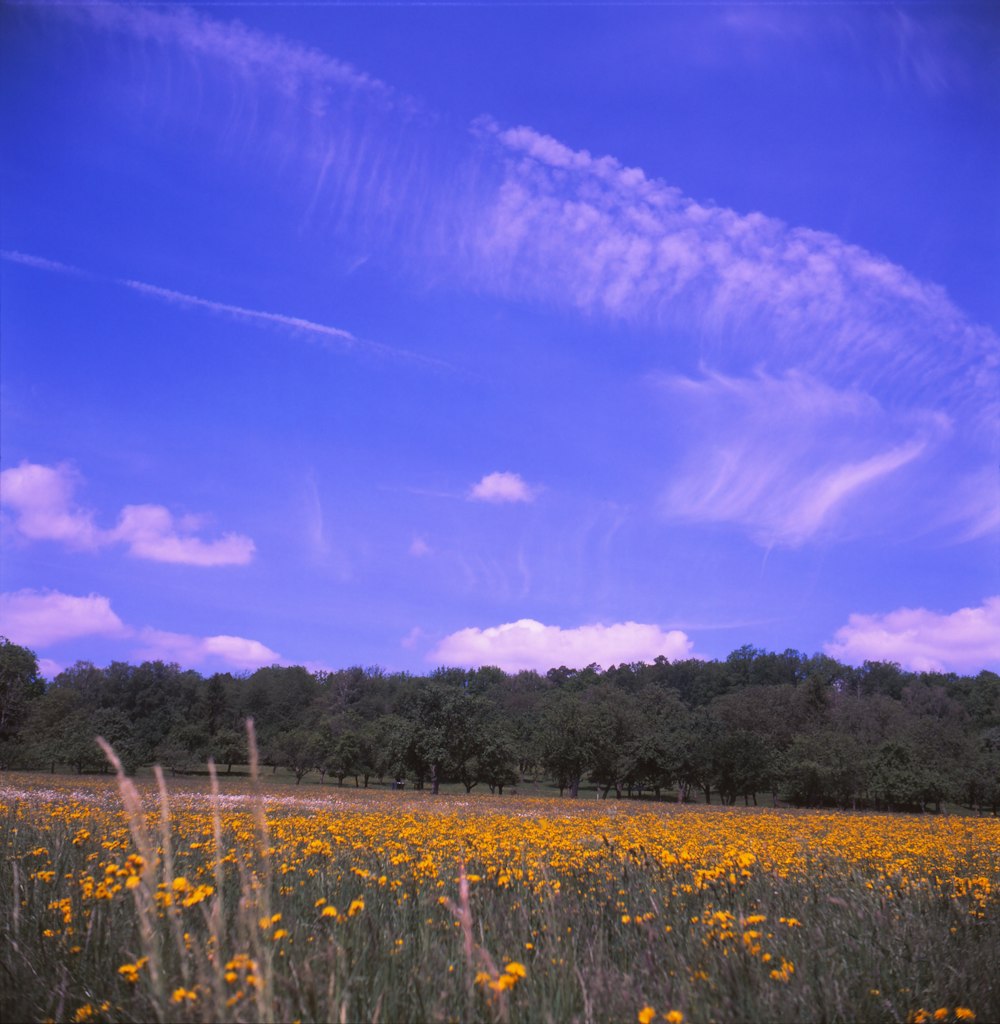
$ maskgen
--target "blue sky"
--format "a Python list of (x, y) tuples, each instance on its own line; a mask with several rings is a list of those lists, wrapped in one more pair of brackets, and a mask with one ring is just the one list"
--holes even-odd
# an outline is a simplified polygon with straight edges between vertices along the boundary
[(76, 660), (163, 658), (206, 672), (280, 662), (332, 668), (359, 663), (422, 672), (444, 663), (518, 668), (723, 655), (744, 643), (939, 670), (1000, 669), (1000, 212), (999, 23), (990, 4), (688, 4), (649, 5), (7, 5), (0, 11), (2, 172), (2, 615), (0, 631), (38, 651), (49, 674)]

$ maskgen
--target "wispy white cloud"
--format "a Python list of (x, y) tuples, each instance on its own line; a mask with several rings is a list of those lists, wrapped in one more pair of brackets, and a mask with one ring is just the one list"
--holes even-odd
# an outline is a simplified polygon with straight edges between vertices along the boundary
[(706, 62), (720, 67), (733, 59), (732, 44), (738, 45), (740, 56), (758, 67), (790, 52), (806, 62), (818, 54), (817, 46), (826, 47), (823, 56), (828, 59), (831, 40), (836, 40), (844, 60), (862, 60), (888, 90), (913, 88), (935, 97), (947, 92), (989, 87), (988, 82), (979, 80), (984, 61), (972, 59), (976, 47), (987, 47), (988, 32), (982, 32), (976, 22), (988, 17), (986, 6), (960, 4), (904, 8), (888, 5), (865, 12), (865, 31), (858, 34), (856, 23), (842, 4), (781, 5), (736, 4), (719, 6), (718, 24), (730, 38), (728, 46), (713, 38), (714, 46), (703, 46), (699, 52)]
[(345, 62), (276, 35), (259, 32), (236, 21), (222, 21), (203, 15), (189, 6), (173, 5), (169, 8), (140, 7), (130, 3), (70, 5), (69, 16), (90, 20), (107, 29), (118, 31), (138, 40), (178, 45), (194, 55), (220, 61), (240, 72), (249, 79), (258, 76), (266, 77), (273, 88), (304, 103), (319, 116), (325, 111), (330, 89), (363, 93), (384, 103), (411, 110), (415, 103), (385, 83)]
[(867, 488), (918, 459), (934, 443), (947, 436), (950, 423), (942, 416), (889, 417), (875, 400), (859, 391), (838, 391), (803, 374), (790, 373), (778, 378), (762, 374), (738, 379), (715, 374), (698, 379), (661, 377), (660, 383), (671, 400), (671, 413), (701, 423), (700, 436), (691, 444), (663, 498), (663, 510), (669, 518), (699, 522), (731, 523), (742, 527), (763, 544), (798, 545), (833, 527), (839, 514)]
[[(434, 282), (462, 280), (502, 294), (667, 328), (665, 347), (677, 328), (697, 330), (713, 366), (738, 374), (759, 365), (773, 374), (796, 368), (841, 387), (861, 387), (887, 405), (920, 403), (961, 415), (973, 432), (989, 437), (1000, 410), (1000, 345), (994, 331), (970, 322), (940, 287), (919, 280), (902, 267), (832, 234), (789, 225), (776, 218), (704, 203), (609, 156), (597, 157), (523, 125), (506, 127), (481, 117), (467, 139), (451, 133), (440, 119), (414, 115), (414, 103), (349, 65), (297, 43), (185, 9), (111, 4), (70, 14), (137, 41), (157, 40), (165, 49), (142, 54), (169, 67), (165, 52), (177, 48), (205, 74), (222, 71), (226, 89), (283, 96), (289, 107), (262, 104), (249, 131), (254, 140), (290, 133), (280, 165), (302, 167), (309, 208), (326, 207), (332, 225), (366, 239), (365, 252), (388, 244), (419, 275)], [(906, 16), (893, 22), (893, 31), (910, 40), (899, 52), (916, 53)], [(241, 317), (255, 312), (220, 302), (218, 309)], [(720, 24), (740, 17), (723, 11)], [(752, 22), (773, 18), (743, 13)], [(175, 301), (211, 302), (190, 296)]]
[(588, 312), (703, 331), (711, 358), (729, 366), (760, 366), (774, 373), (794, 367), (844, 387), (860, 387), (886, 401), (925, 401), (932, 407), (962, 408), (971, 422), (986, 430), (998, 410), (997, 387), (1000, 346), (993, 331), (970, 323), (940, 287), (920, 281), (896, 264), (830, 234), (787, 225), (776, 218), (703, 204), (613, 159), (573, 150), (527, 127), (506, 129), (484, 120), (477, 129), (503, 169), (494, 194), (481, 193), (469, 245), (476, 256), (466, 272), (486, 279), (497, 290), (571, 305)]
[(823, 648), (830, 656), (855, 665), (867, 661), (895, 661), (905, 668), (917, 671), (938, 671), (977, 672), (983, 668), (1000, 669), (1000, 595), (986, 598), (980, 606), (963, 608), (951, 613), (940, 613), (921, 608), (903, 608), (884, 614), (851, 614), (846, 625), (837, 630), (834, 640)]
[(433, 549), (422, 536), (415, 536), (412, 540), (408, 550), (412, 557), (420, 558), (429, 555)]
[[(140, 41), (151, 39), (180, 50), (204, 72), (224, 70), (226, 87), (285, 96), (296, 116), (268, 107), (250, 131), (255, 139), (291, 132), (281, 164), (310, 168), (309, 206), (327, 208), (338, 229), (366, 239), (365, 252), (387, 245), (419, 275), (434, 282), (462, 280), (499, 294), (554, 303), (590, 313), (663, 327), (665, 348), (677, 329), (698, 331), (710, 365), (738, 375), (757, 365), (774, 374), (799, 369), (841, 388), (860, 387), (888, 406), (919, 403), (956, 414), (980, 437), (989, 437), (1000, 411), (1000, 344), (993, 330), (971, 323), (939, 286), (921, 281), (891, 261), (831, 234), (791, 225), (758, 212), (743, 213), (702, 202), (609, 156), (595, 157), (526, 126), (504, 127), (485, 117), (477, 120), (468, 139), (451, 133), (438, 118), (412, 116), (416, 106), (381, 82), (306, 46), (184, 9), (102, 5), (72, 15)], [(239, 306), (217, 303), (218, 310), (235, 316), (258, 315)], [(259, 315), (290, 327), (296, 318), (260, 311)], [(210, 300), (176, 293), (178, 301), (212, 304)]]
[(1000, 467), (994, 464), (962, 475), (940, 493), (939, 513), (928, 521), (930, 526), (944, 529), (954, 534), (958, 541), (970, 541), (1000, 533)]
[(132, 556), (153, 561), (201, 566), (246, 565), (251, 561), (255, 550), (254, 542), (249, 537), (231, 532), (207, 542), (196, 535), (200, 521), (193, 517), (176, 518), (166, 507), (150, 504), (125, 506), (120, 513), (118, 524), (112, 529), (103, 529), (95, 524), (95, 512), (77, 506), (73, 498), (79, 476), (69, 465), (47, 466), (26, 462), (0, 473), (0, 502), (14, 512), (13, 529), (23, 538), (30, 541), (55, 541), (77, 549), (94, 550), (113, 544), (124, 544)]
[(0, 594), (0, 619), (3, 634), (16, 643), (31, 647), (41, 647), (89, 636), (125, 636), (130, 631), (112, 609), (109, 598), (96, 594), (74, 596), (51, 590), (24, 589)]
[[(802, 543), (819, 534), (864, 490), (883, 488), (943, 441), (937, 422), (950, 421), (953, 467), (994, 462), (995, 425), (1000, 419), (1000, 343), (994, 330), (973, 323), (938, 285), (920, 280), (897, 264), (834, 235), (788, 224), (759, 212), (741, 212), (704, 202), (608, 156), (594, 156), (526, 126), (503, 126), (483, 117), (461, 138), (381, 83), (306, 47), (194, 12), (129, 6), (74, 13), (140, 42), (152, 39), (179, 51), (249, 102), (224, 106), (255, 111), (245, 130), (251, 143), (281, 135), (284, 148), (274, 167), (301, 169), (300, 189), (311, 217), (372, 253), (389, 251), (416, 278), (434, 285), (464, 283), (478, 290), (659, 329), (666, 364), (694, 336), (707, 370), (737, 381), (755, 375), (781, 381), (795, 374), (879, 407), (880, 430), (865, 437), (858, 427), (829, 454), (829, 431), (808, 430), (809, 446), (790, 433), (760, 448), (710, 428), (672, 489), (668, 503), (677, 515), (702, 516), (701, 498), (716, 477), (725, 510), (714, 521), (738, 522), (765, 543)], [(355, 345), (354, 335), (303, 320), (132, 282), (129, 286), (160, 299)], [(934, 90), (942, 84), (942, 66), (926, 58), (934, 39), (915, 37), (907, 16), (892, 23), (899, 40), (898, 72)], [(719, 18), (724, 30), (772, 38), (779, 27), (770, 14), (728, 11)], [(794, 485), (787, 501), (771, 490), (794, 482), (793, 469), (806, 470), (810, 496)], [(288, 106), (255, 103), (265, 93), (285, 98)], [(755, 456), (739, 472), (727, 468), (748, 454)], [(927, 497), (914, 496), (922, 514), (930, 515)], [(710, 467), (693, 477), (689, 467), (700, 460)], [(976, 528), (958, 527), (961, 536), (976, 536)], [(156, 49), (143, 60), (168, 60)]]
[(406, 649), (413, 649), (422, 640), (425, 634), (422, 628), (418, 626), (414, 626), (407, 634), (400, 639), (400, 645)]
[(469, 500), (493, 503), (531, 503), (537, 494), (517, 473), (497, 471), (487, 474), (470, 489)]
[(529, 669), (544, 672), (554, 667), (582, 668), (594, 663), (606, 666), (640, 660), (650, 662), (660, 655), (672, 660), (695, 657), (692, 641), (680, 630), (663, 631), (658, 625), (626, 622), (609, 625), (595, 624), (566, 629), (547, 625), (532, 619), (521, 620), (483, 629), (472, 627), (458, 631), (444, 638), (426, 657), (430, 663), (463, 666), (495, 665), (512, 672)]

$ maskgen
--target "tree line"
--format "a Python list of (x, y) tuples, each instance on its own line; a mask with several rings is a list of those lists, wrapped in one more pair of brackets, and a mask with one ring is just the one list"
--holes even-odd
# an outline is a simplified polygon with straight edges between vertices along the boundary
[(587, 785), (603, 796), (756, 803), (760, 795), (792, 805), (938, 811), (945, 801), (996, 815), (1000, 809), (1000, 675), (986, 670), (975, 676), (904, 671), (896, 663), (870, 662), (851, 668), (825, 656), (741, 647), (723, 660), (638, 663), (509, 673), (492, 666), (472, 670), (442, 668), (423, 676), (357, 667), (327, 673), (274, 665), (243, 676), (220, 672), (206, 677), (173, 664), (113, 662), (103, 669), (81, 661), (45, 682), (31, 651), (5, 640), (0, 643), (0, 769), (101, 771), (107, 769), (93, 739), (100, 734), (112, 743), (129, 772), (156, 761), (175, 773), (203, 770), (209, 756), (226, 772), (247, 762), (243, 721), (254, 718), (262, 763), (290, 771), (298, 781), (313, 772), (342, 784), (429, 787), (450, 783), (501, 793), (527, 780), (544, 781), (573, 798)]

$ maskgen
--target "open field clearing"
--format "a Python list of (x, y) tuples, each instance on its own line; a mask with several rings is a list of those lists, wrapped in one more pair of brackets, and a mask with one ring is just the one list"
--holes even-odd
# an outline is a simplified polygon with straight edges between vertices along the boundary
[(215, 798), (207, 782), (142, 782), (123, 798), (114, 779), (5, 774), (0, 781), (3, 1020), (498, 1020), (503, 1021), (1000, 1020), (1000, 906), (1000, 822), (991, 818), (857, 814), (505, 797), (434, 797), (422, 792), (256, 789), (250, 780), (228, 780)]

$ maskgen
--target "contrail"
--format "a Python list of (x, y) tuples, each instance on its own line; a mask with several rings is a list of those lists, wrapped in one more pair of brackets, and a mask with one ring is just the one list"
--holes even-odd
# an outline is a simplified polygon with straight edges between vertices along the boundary
[(348, 330), (290, 315), (246, 308), (197, 296), (132, 279), (107, 278), (66, 263), (14, 250), (1, 250), (0, 255), (4, 260), (37, 269), (111, 283), (154, 298), (177, 305), (204, 309), (254, 323), (271, 324), (338, 342), (340, 348), (361, 350), (382, 356), (406, 360), (440, 368), (452, 369), (449, 363), (403, 349), (360, 338)]

